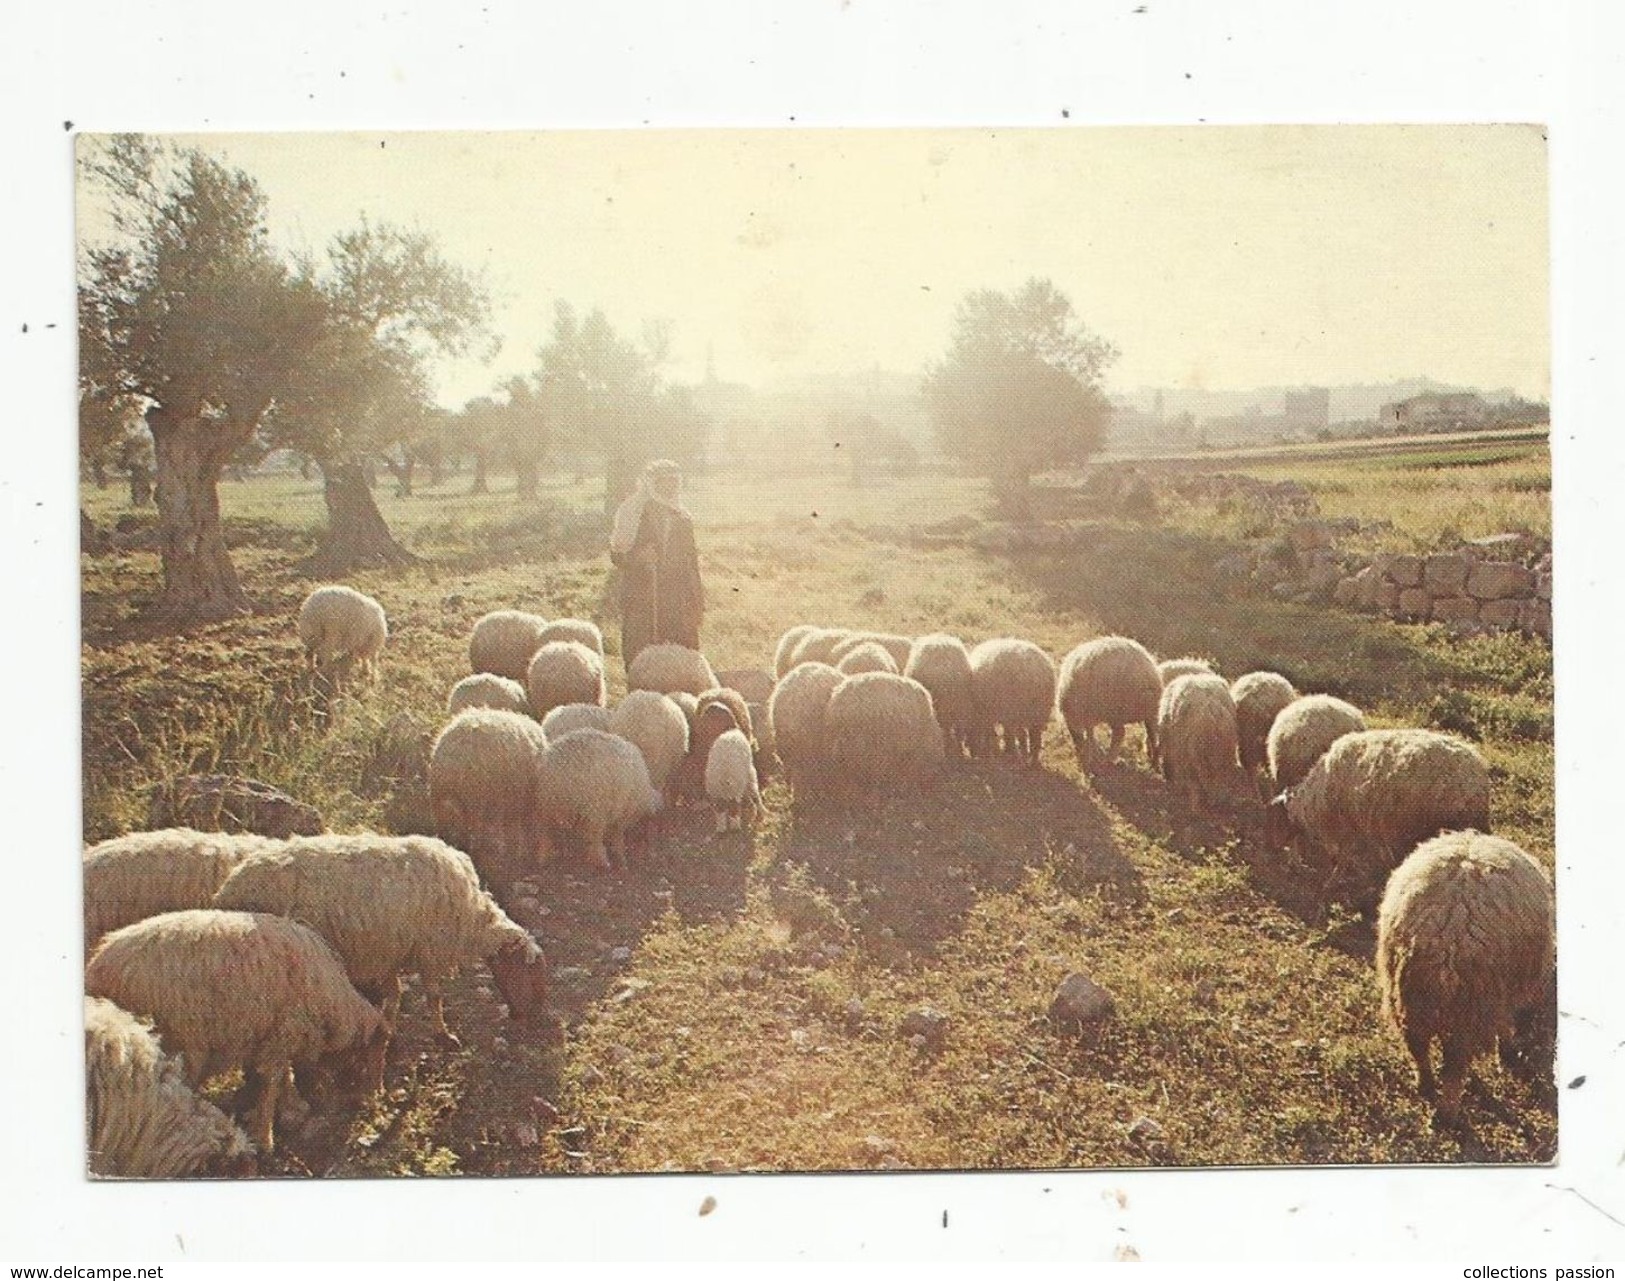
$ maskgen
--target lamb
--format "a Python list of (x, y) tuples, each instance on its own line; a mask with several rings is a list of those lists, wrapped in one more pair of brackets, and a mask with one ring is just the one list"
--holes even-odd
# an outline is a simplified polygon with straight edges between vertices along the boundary
[(1121, 747), (1125, 726), (1134, 722), (1144, 726), (1148, 761), (1154, 768), (1158, 762), (1157, 722), (1163, 685), (1155, 660), (1142, 644), (1123, 636), (1106, 636), (1084, 642), (1067, 654), (1061, 665), (1057, 706), (1072, 738), (1080, 770), (1091, 770), (1098, 747), (1093, 734), (1095, 725), (1106, 724), (1112, 733), (1106, 759), (1115, 760)]
[(483, 707), (503, 709), (528, 716), (530, 711), (528, 697), (524, 685), (518, 681), (486, 672), (481, 672), (463, 678), (454, 685), (448, 697), (446, 714), (453, 716), (470, 707)]
[(719, 686), (738, 691), (749, 703), (766, 703), (770, 697), (776, 678), (772, 672), (758, 668), (738, 668), (719, 671), (716, 676)]
[(1216, 802), (1233, 780), (1237, 770), (1237, 713), (1228, 684), (1219, 676), (1209, 673), (1178, 676), (1164, 689), (1161, 697), (1157, 728), (1162, 775), (1167, 782), (1185, 787), (1191, 809)]
[(385, 610), (376, 600), (348, 586), (326, 585), (313, 590), (302, 603), (298, 618), (298, 631), (305, 650), (307, 665), (313, 669), (347, 671), (350, 663), (357, 663), (369, 676), (376, 676), (379, 657), (389, 636)]
[(455, 846), (467, 850), (488, 877), (503, 873), (530, 856), (538, 836), (535, 792), (541, 756), (548, 742), (541, 726), (531, 717), (497, 709), (472, 708), (459, 713), (440, 733), (431, 750), (428, 774), (430, 797), (437, 833)]
[(1213, 665), (1206, 659), (1188, 656), (1175, 659), (1165, 660), (1157, 663), (1157, 671), (1165, 688), (1181, 675), (1195, 675), (1216, 674)]
[(995, 746), (995, 729), (1002, 729), (1004, 749), (1036, 766), (1041, 753), (1043, 733), (1055, 705), (1057, 676), (1054, 662), (1042, 648), (1026, 640), (1006, 638), (984, 641), (971, 650), (974, 755)]
[(921, 683), (894, 674), (875, 672), (845, 677), (830, 695), (824, 718), (830, 760), (839, 778), (850, 784), (902, 787), (928, 782), (936, 773), (945, 756), (942, 731), (934, 716), (930, 694)]
[(889, 652), (877, 642), (865, 640), (855, 645), (842, 647), (843, 651), (836, 664), (837, 670), (844, 675), (855, 675), (870, 672), (885, 672), (898, 675), (899, 668)]
[(662, 811), (662, 794), (653, 787), (645, 760), (639, 748), (619, 736), (593, 729), (580, 729), (548, 745), (541, 758), (537, 791), (539, 816), (544, 830), (550, 834), (562, 829), (581, 833), (585, 842), (585, 858), (589, 864), (606, 870), (614, 863), (626, 866), (626, 836), (629, 828)]
[(431, 1004), (435, 1030), (445, 1045), (461, 1044), (446, 1025), (441, 984), (464, 965), (483, 960), (489, 967), (513, 1020), (527, 1020), (543, 1009), (547, 993), (547, 963), (528, 932), (511, 920), (482, 886), (469, 856), (433, 837), (362, 834), (295, 838), (245, 859), (223, 884), (213, 902), (217, 909), (273, 913), (294, 918), (314, 928), (332, 945), (357, 989), (380, 1006), (387, 1022), (394, 1024), (400, 1003), (400, 977), (417, 973)]
[(271, 838), (256, 835), (201, 832), (186, 828), (131, 833), (99, 843), (84, 853), (83, 867), (85, 950), (87, 954), (105, 934), (137, 921), (166, 912), (207, 907), (230, 872), (250, 854), (274, 844)]
[(198, 1096), (186, 1082), (183, 1065), (163, 1051), (152, 1027), (106, 999), (88, 996), (84, 999), (87, 1133), (90, 1173), (93, 1177), (175, 1178), (253, 1155), (247, 1135), (218, 1108)]
[(338, 1053), (363, 1060), (366, 1078), (376, 1083), (381, 1076), (386, 1025), (381, 1013), (355, 990), (331, 946), (309, 927), (278, 915), (201, 909), (161, 914), (114, 931), (101, 941), (85, 968), (85, 993), (106, 999), (137, 1016), (152, 1019), (167, 1048), (182, 1055), (188, 1082), (195, 1087), (216, 1073), (244, 1068), (252, 1098), (249, 1133), (262, 1153), (274, 1151), (273, 1127), (277, 1098), (291, 1067)]
[(1355, 732), (1339, 738), (1296, 785), (1269, 803), (1267, 837), (1279, 847), (1289, 833), (1308, 838), (1307, 858), (1327, 868), (1327, 894), (1343, 890), (1363, 912), (1373, 907), (1385, 877), (1416, 844), (1449, 829), (1489, 828), (1489, 776), (1484, 761), (1471, 745), (1445, 734), (1418, 728)]
[(822, 663), (807, 663), (796, 666), (779, 681), (769, 702), (768, 719), (774, 736), (777, 755), (794, 783), (812, 777), (827, 764), (826, 712), (832, 694), (845, 678), (832, 666)]
[[(1509, 1057), (1518, 1016), (1554, 997), (1555, 908), (1551, 879), (1533, 858), (1506, 839), (1469, 830), (1447, 832), (1419, 845), (1389, 877), (1378, 916), (1376, 966), (1383, 1008), (1415, 1061), (1419, 1091), (1447, 1121), (1456, 1117), (1471, 1061), (1500, 1040), (1503, 1059)], [(1442, 1069), (1437, 1084), (1431, 1066), (1431, 1043), (1437, 1037), (1442, 1047)]]
[(957, 757), (970, 750), (970, 737), (976, 721), (970, 654), (959, 638), (948, 634), (936, 633), (916, 638), (902, 674), (923, 684), (931, 695), (935, 714), (944, 731), (945, 747), (950, 754)]
[(606, 704), (607, 689), (603, 659), (595, 651), (575, 641), (554, 641), (543, 644), (532, 657), (527, 671), (526, 686), (532, 712), (539, 720), (555, 707), (570, 703)]
[(553, 620), (544, 625), (538, 633), (538, 646), (556, 641), (573, 641), (595, 651), (601, 658), (604, 654), (604, 643), (601, 629), (590, 621), (572, 618)]
[(865, 632), (855, 632), (848, 635), (833, 647), (830, 660), (838, 667), (845, 658), (859, 647), (872, 644), (877, 645), (888, 654), (896, 670), (900, 672), (907, 662), (912, 649), (913, 642), (912, 638), (893, 633)]
[(853, 634), (849, 629), (815, 628), (802, 637), (791, 653), (790, 669), (804, 662), (819, 662), (833, 666), (835, 662), (834, 653), (836, 648)]
[(647, 690), (635, 690), (628, 693), (610, 714), (608, 730), (634, 744), (642, 753), (652, 787), (663, 793), (671, 775), (687, 754), (690, 734), (689, 721), (681, 707), (669, 697)]
[(743, 830), (748, 817), (752, 819), (760, 807), (760, 789), (754, 765), (752, 743), (740, 729), (730, 729), (718, 736), (711, 745), (707, 758), (704, 777), (706, 793), (716, 810), (716, 831), (720, 834), (730, 829)]
[(498, 610), (486, 614), (476, 622), (469, 643), (471, 672), (499, 675), (522, 684), (526, 681), (530, 660), (541, 644), (540, 635), (548, 621), (536, 614), (515, 610)]
[(1255, 671), (1239, 677), (1229, 689), (1234, 702), (1237, 722), (1239, 762), (1249, 778), (1254, 778), (1267, 759), (1267, 744), (1270, 730), (1277, 716), (1298, 697), (1297, 691), (1285, 677), (1269, 671)]
[(814, 624), (803, 624), (792, 627), (782, 634), (776, 646), (773, 666), (775, 680), (780, 679), (794, 666), (792, 659), (795, 650), (802, 640), (811, 633), (820, 629)]
[(709, 663), (699, 651), (672, 643), (662, 643), (648, 646), (638, 652), (628, 667), (628, 689), (647, 689), (666, 694), (684, 690), (697, 696), (717, 686), (716, 677)]
[(1350, 704), (1328, 695), (1316, 694), (1299, 698), (1282, 710), (1271, 724), (1266, 740), (1266, 765), (1273, 793), (1277, 795), (1295, 786), (1333, 743), (1345, 734), (1368, 729), (1363, 713)]
[(591, 728), (610, 731), (611, 714), (608, 708), (595, 703), (564, 703), (548, 711), (541, 721), (544, 736), (550, 742), (568, 733), (581, 728)]

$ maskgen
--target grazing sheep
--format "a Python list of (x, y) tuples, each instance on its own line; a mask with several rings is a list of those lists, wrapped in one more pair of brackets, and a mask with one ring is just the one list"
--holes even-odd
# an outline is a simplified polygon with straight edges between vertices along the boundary
[(1091, 770), (1098, 747), (1093, 735), (1095, 725), (1106, 724), (1112, 733), (1106, 759), (1116, 760), (1126, 725), (1139, 722), (1145, 729), (1147, 760), (1154, 767), (1158, 764), (1157, 721), (1163, 685), (1154, 659), (1144, 646), (1124, 636), (1107, 636), (1084, 642), (1067, 654), (1061, 665), (1057, 706), (1072, 738), (1080, 770)]
[(176, 1178), (253, 1154), (248, 1137), (220, 1109), (199, 1097), (187, 1083), (182, 1064), (162, 1051), (158, 1037), (150, 1026), (108, 1000), (88, 996), (84, 999), (87, 1133), (90, 1174), (94, 1177), (139, 1178)]
[(223, 910), (276, 913), (308, 924), (333, 946), (355, 987), (380, 1007), (392, 1026), (400, 1004), (400, 977), (420, 974), (438, 1035), (450, 1046), (461, 1044), (446, 1026), (441, 983), (464, 965), (485, 960), (513, 1019), (525, 1021), (543, 1008), (547, 990), (547, 966), (540, 948), (482, 887), (469, 856), (432, 837), (364, 834), (296, 838), (246, 858), (223, 884), (213, 904)]
[(107, 934), (90, 958), (85, 971), (85, 994), (107, 999), (135, 1015), (152, 1019), (168, 1050), (182, 1056), (189, 1083), (195, 1087), (214, 1074), (242, 1067), (254, 1100), (250, 1113), (250, 1135), (263, 1153), (274, 1151), (273, 1126), (277, 1097), (292, 1065), (313, 1063), (325, 1055), (343, 1053), (363, 1059), (363, 1076), (375, 1083), (381, 1075), (386, 1024), (380, 1012), (355, 990), (331, 946), (309, 927), (277, 915), (204, 909), (165, 913)]
[(894, 674), (875, 672), (843, 678), (829, 698), (824, 718), (830, 761), (838, 776), (851, 786), (907, 787), (931, 780), (945, 757), (942, 731), (935, 718), (929, 692), (919, 682)]
[(950, 755), (958, 757), (971, 749), (970, 736), (976, 722), (970, 655), (962, 641), (953, 635), (937, 633), (915, 639), (902, 674), (921, 683), (931, 694), (935, 715), (944, 732), (945, 747)]
[(1197, 675), (1216, 674), (1214, 666), (1206, 659), (1188, 656), (1175, 659), (1165, 660), (1157, 663), (1158, 674), (1165, 688), (1181, 675)]
[(1267, 837), (1279, 847), (1287, 834), (1308, 837), (1307, 859), (1325, 866), (1327, 894), (1343, 890), (1363, 912), (1373, 906), (1386, 876), (1416, 844), (1449, 829), (1488, 829), (1490, 785), (1487, 767), (1478, 752), (1464, 741), (1427, 729), (1397, 729), (1356, 732), (1339, 737), (1299, 783), (1270, 802)]
[[(913, 646), (913, 639), (899, 634), (872, 632), (855, 632), (848, 635), (832, 648), (831, 660), (838, 668), (843, 660), (855, 650), (866, 645), (877, 645), (887, 653), (891, 660), (895, 671), (900, 673), (907, 662)], [(886, 670), (881, 668), (872, 670)]]
[(577, 729), (591, 728), (609, 731), (611, 714), (607, 707), (594, 703), (566, 703), (555, 707), (548, 711), (541, 721), (544, 735), (549, 742)]
[(469, 853), (488, 878), (496, 879), (532, 856), (538, 838), (535, 791), (541, 755), (548, 743), (543, 729), (532, 717), (498, 709), (472, 708), (459, 713), (441, 732), (432, 747), (427, 778), (437, 835)]
[(776, 646), (773, 665), (775, 680), (780, 679), (794, 666), (792, 659), (795, 649), (806, 636), (815, 631), (822, 630), (812, 624), (802, 624), (789, 629), (782, 634)]
[(550, 834), (562, 830), (580, 833), (585, 840), (585, 861), (604, 870), (616, 863), (626, 866), (626, 838), (629, 828), (662, 811), (661, 793), (654, 788), (641, 750), (622, 737), (594, 729), (580, 729), (549, 744), (541, 758), (537, 792), (539, 813), (544, 830)]
[(843, 642), (854, 634), (848, 629), (815, 628), (803, 636), (791, 653), (790, 662), (791, 669), (805, 662), (819, 662), (833, 666), (835, 662), (834, 651)]
[(628, 669), (628, 689), (647, 689), (666, 694), (682, 691), (698, 695), (717, 686), (716, 677), (709, 663), (700, 652), (674, 643), (662, 643), (648, 646), (638, 652)]
[(1236, 711), (1239, 761), (1248, 778), (1256, 780), (1260, 769), (1267, 760), (1267, 744), (1270, 730), (1277, 716), (1298, 697), (1297, 691), (1285, 677), (1266, 671), (1255, 671), (1239, 677), (1230, 687)]
[(760, 792), (753, 759), (753, 744), (740, 729), (729, 729), (712, 742), (707, 758), (704, 776), (705, 790), (716, 811), (716, 832), (723, 833), (730, 829), (743, 830), (748, 817), (753, 818), (760, 806)]
[(870, 672), (885, 672), (898, 675), (898, 666), (888, 651), (877, 642), (865, 640), (854, 645), (842, 647), (843, 651), (836, 664), (837, 670), (844, 675), (855, 675)]
[(720, 686), (703, 692), (697, 701), (696, 716), (702, 713), (706, 707), (713, 703), (721, 703), (728, 707), (733, 716), (735, 726), (743, 732), (748, 739), (754, 739), (755, 734), (754, 723), (747, 700), (738, 691)]
[(1178, 676), (1165, 688), (1161, 696), (1157, 728), (1162, 775), (1168, 783), (1185, 788), (1191, 809), (1213, 804), (1228, 791), (1237, 771), (1237, 713), (1228, 684), (1219, 676), (1209, 673)]
[(463, 678), (454, 685), (448, 697), (446, 714), (453, 716), (466, 709), (476, 707), (496, 708), (529, 716), (530, 709), (526, 689), (519, 681), (485, 672), (481, 672)]
[(540, 719), (555, 707), (571, 703), (590, 703), (604, 705), (607, 697), (607, 687), (602, 657), (595, 651), (575, 641), (555, 641), (543, 644), (532, 657), (526, 676), (527, 694), (533, 715)]
[(586, 620), (567, 618), (548, 622), (538, 633), (538, 649), (543, 644), (558, 641), (573, 641), (592, 649), (602, 658), (604, 654), (604, 643), (601, 629), (595, 624)]
[[(1552, 996), (1556, 910), (1550, 878), (1532, 857), (1505, 839), (1470, 830), (1448, 832), (1420, 844), (1389, 877), (1378, 916), (1376, 966), (1383, 1007), (1416, 1063), (1418, 1089), (1447, 1120), (1456, 1116), (1471, 1061), (1500, 1041), (1503, 1057), (1507, 1057), (1519, 1015)], [(1436, 1037), (1442, 1045), (1442, 1069), (1437, 1087), (1431, 1065), (1431, 1043)]]
[(166, 912), (209, 906), (215, 893), (233, 869), (249, 855), (274, 844), (271, 838), (248, 834), (203, 833), (186, 827), (132, 833), (99, 843), (85, 852), (83, 862), (85, 950), (87, 954), (105, 934), (137, 921)]
[(540, 635), (548, 621), (538, 615), (516, 610), (498, 610), (486, 614), (477, 621), (470, 638), (469, 649), (471, 672), (488, 673), (508, 678), (522, 684), (526, 681), (530, 660), (541, 644)]
[(298, 631), (305, 650), (307, 664), (313, 669), (335, 668), (344, 672), (352, 662), (359, 664), (368, 675), (376, 676), (377, 663), (388, 637), (388, 626), (384, 609), (376, 600), (348, 586), (328, 585), (313, 590), (303, 601), (298, 618)]
[(828, 740), (825, 723), (827, 707), (834, 691), (845, 678), (832, 666), (822, 663), (807, 663), (796, 666), (779, 681), (769, 702), (768, 719), (774, 736), (776, 753), (794, 784), (821, 771), (827, 762)]
[[(698, 709), (698, 696), (690, 692), (683, 690), (669, 693), (664, 696), (671, 700), (683, 713), (686, 720), (691, 728)], [(642, 692), (655, 692), (653, 691), (638, 691)]]
[(722, 670), (717, 673), (718, 686), (738, 691), (750, 703), (766, 703), (770, 697), (777, 677), (765, 669), (749, 668)]
[(652, 787), (663, 793), (671, 775), (687, 754), (690, 734), (689, 721), (682, 708), (671, 698), (649, 690), (635, 690), (628, 693), (610, 713), (608, 730), (634, 744), (643, 755)]
[(1003, 748), (1036, 766), (1040, 756), (1044, 730), (1054, 710), (1057, 679), (1055, 663), (1043, 649), (1029, 641), (1002, 637), (982, 642), (970, 651), (974, 715), (973, 754), (981, 754), (997, 746), (996, 731), (1002, 729)]
[(1363, 714), (1355, 706), (1329, 695), (1315, 694), (1299, 698), (1278, 713), (1271, 725), (1266, 740), (1266, 767), (1269, 775), (1272, 795), (1277, 795), (1296, 785), (1334, 742), (1345, 734), (1363, 731), (1368, 728)]
[(698, 799), (706, 796), (705, 775), (711, 747), (718, 737), (731, 730), (741, 729), (733, 702), (719, 698), (701, 702), (692, 722), (688, 752), (668, 781), (668, 792), (672, 799)]

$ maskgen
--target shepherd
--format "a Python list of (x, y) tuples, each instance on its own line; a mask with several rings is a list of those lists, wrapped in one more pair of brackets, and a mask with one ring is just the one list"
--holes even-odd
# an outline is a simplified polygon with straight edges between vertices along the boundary
[(692, 518), (679, 504), (682, 473), (676, 462), (662, 459), (647, 464), (634, 491), (617, 509), (610, 538), (610, 558), (622, 572), (622, 658), (628, 667), (641, 648), (666, 641), (697, 650), (704, 601)]

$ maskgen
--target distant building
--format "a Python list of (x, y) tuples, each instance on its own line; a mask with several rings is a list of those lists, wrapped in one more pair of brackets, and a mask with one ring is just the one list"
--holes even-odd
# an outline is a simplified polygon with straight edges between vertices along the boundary
[(1492, 415), (1491, 406), (1476, 392), (1429, 393), (1382, 405), (1380, 420), (1384, 426), (1398, 430), (1422, 432), (1473, 428), (1484, 424)]
[(1327, 428), (1330, 421), (1330, 389), (1322, 387), (1306, 387), (1287, 390), (1284, 395), (1283, 419), (1286, 430), (1316, 431)]

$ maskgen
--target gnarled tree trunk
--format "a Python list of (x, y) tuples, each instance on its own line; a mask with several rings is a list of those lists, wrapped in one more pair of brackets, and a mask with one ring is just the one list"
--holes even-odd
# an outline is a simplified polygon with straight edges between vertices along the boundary
[(528, 458), (517, 458), (515, 462), (516, 486), (516, 496), (521, 500), (534, 500), (538, 492), (540, 468), (536, 460)]
[(323, 575), (331, 575), (366, 566), (398, 566), (417, 562), (418, 558), (394, 540), (377, 506), (367, 480), (367, 466), (360, 462), (351, 461), (324, 465), (324, 496), (328, 513), (328, 528), (318, 549), (305, 565), (308, 571)]
[(469, 492), (471, 496), (484, 494), (488, 492), (487, 468), (487, 451), (483, 449), (474, 449), (473, 454), (475, 464), (472, 484)]
[(196, 625), (252, 611), (228, 554), (221, 529), (218, 488), (221, 470), (233, 451), (252, 433), (252, 424), (191, 416), (160, 407), (149, 412), (148, 421), (154, 439), (156, 470), (155, 496), (159, 515), (159, 544), (165, 585), (152, 608), (156, 615), (178, 626)]
[(397, 482), (397, 497), (411, 497), (413, 493), (413, 479), (416, 461), (410, 453), (406, 453), (400, 462), (386, 454), (384, 458), (385, 464)]

